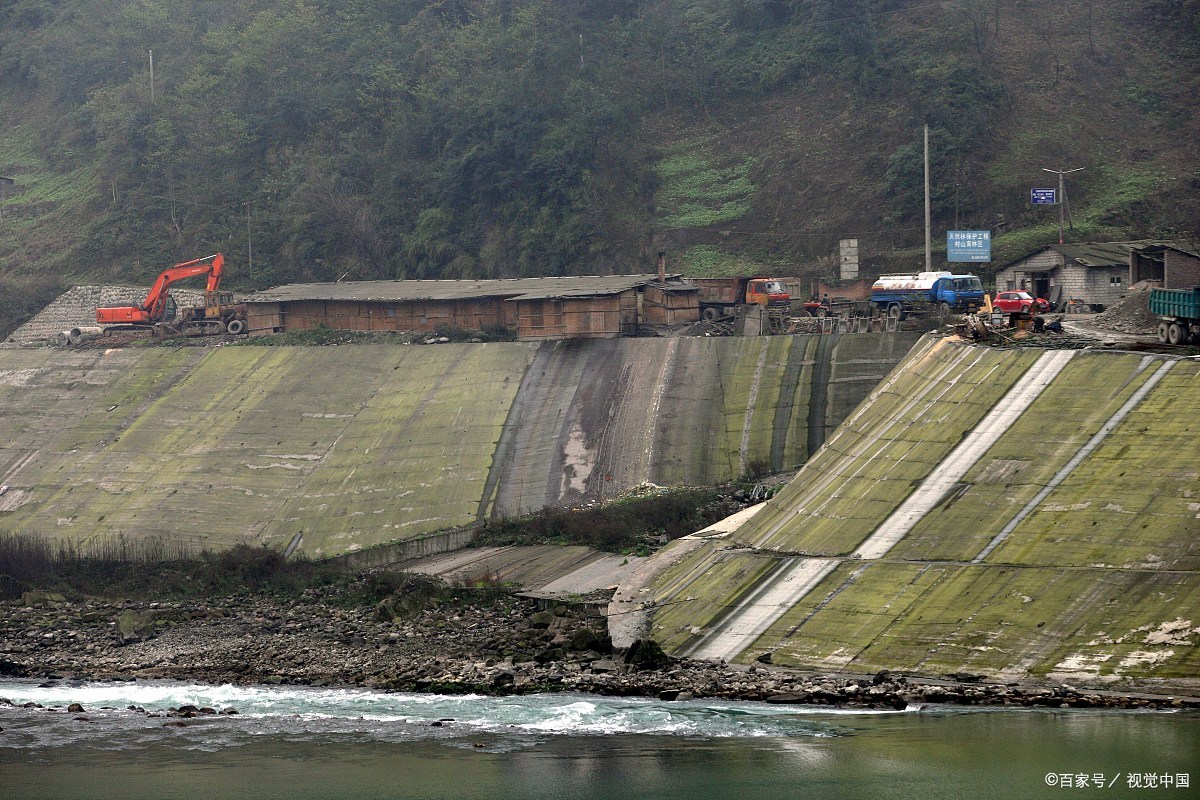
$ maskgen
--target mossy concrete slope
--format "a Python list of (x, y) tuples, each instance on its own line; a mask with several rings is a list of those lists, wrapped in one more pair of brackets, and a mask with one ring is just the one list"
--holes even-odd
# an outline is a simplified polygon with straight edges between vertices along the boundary
[(917, 339), (904, 335), (741, 339), (651, 339), (413, 346), (157, 348), (79, 351), (12, 349), (0, 350), (0, 486), (0, 530), (37, 533), (91, 548), (123, 540), (133, 548), (218, 549), (237, 542), (260, 542), (321, 557), (353, 552), (507, 515), (613, 496), (644, 483), (698, 485), (735, 478), (755, 464), (798, 465), (807, 458), (809, 432), (832, 430)]
[[(920, 338), (916, 333), (883, 335), (787, 336), (746, 338), (696, 337), (547, 342), (540, 349), (524, 378), (496, 452), (495, 467), (484, 499), (494, 498), (493, 512), (512, 515), (540, 508), (614, 497), (647, 481), (661, 485), (708, 485), (734, 480), (749, 472), (792, 469), (808, 459), (810, 430), (833, 430)], [(824, 376), (815, 389), (811, 378), (816, 370)]]
[(314, 556), (329, 555), (475, 520), (494, 446), (534, 347), (513, 345), (493, 348), (459, 346), (427, 347), (255, 348), (114, 350), (101, 354), (73, 354), (46, 350), (5, 352), (3, 375), (14, 360), (28, 363), (25, 383), (5, 379), (6, 430), (42, 429), (3, 451), (10, 468), (5, 480), (23, 499), (0, 519), (0, 527), (64, 537), (82, 545), (122, 537), (134, 542), (155, 536), (172, 545), (219, 548), (241, 540), (300, 547)]
[(1127, 353), (985, 349), (930, 337), (921, 343), (846, 421), (789, 486), (736, 530), (673, 545), (663, 557), (665, 568), (638, 591), (648, 609), (648, 632), (674, 652), (748, 662), (768, 652), (775, 664), (863, 672), (891, 669), (926, 675), (965, 671), (995, 676), (1200, 687), (1200, 370), (1197, 361)]

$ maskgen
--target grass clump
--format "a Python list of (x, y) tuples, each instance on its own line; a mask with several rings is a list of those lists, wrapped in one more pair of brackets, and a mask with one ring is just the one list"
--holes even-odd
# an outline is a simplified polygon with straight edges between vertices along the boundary
[(476, 546), (526, 545), (544, 544), (581, 545), (618, 554), (647, 555), (670, 540), (693, 533), (733, 513), (738, 508), (711, 489), (669, 490), (655, 496), (631, 498), (592, 508), (572, 509), (547, 508), (528, 516), (487, 522), (474, 542)]
[(187, 599), (248, 594), (296, 596), (311, 588), (330, 585), (345, 578), (345, 571), (339, 564), (286, 556), (272, 548), (242, 544), (220, 552), (191, 552), (186, 543), (163, 540), (136, 541), (120, 538), (96, 545), (86, 551), (69, 542), (54, 541), (38, 536), (0, 532), (0, 599), (18, 599), (26, 590), (56, 591), (68, 596), (113, 597), (139, 597), (151, 599)]

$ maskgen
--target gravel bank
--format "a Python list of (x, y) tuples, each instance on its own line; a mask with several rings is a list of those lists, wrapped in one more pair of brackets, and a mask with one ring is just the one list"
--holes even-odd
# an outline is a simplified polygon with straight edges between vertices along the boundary
[(1063, 686), (1019, 686), (963, 675), (928, 680), (888, 674), (860, 676), (806, 674), (759, 664), (748, 667), (664, 658), (654, 645), (613, 653), (600, 612), (565, 604), (541, 610), (533, 600), (511, 597), (424, 609), (409, 615), (387, 603), (374, 610), (331, 607), (315, 592), (299, 602), (280, 604), (257, 598), (222, 599), (204, 603), (64, 602), (56, 598), (0, 605), (0, 675), (55, 680), (175, 679), (217, 684), (290, 684), (373, 688), (379, 690), (506, 694), (562, 691), (678, 699), (706, 697), (801, 704), (826, 704), (898, 709), (922, 703), (1064, 707), (1152, 708), (1200, 708), (1200, 699), (1092, 691)]

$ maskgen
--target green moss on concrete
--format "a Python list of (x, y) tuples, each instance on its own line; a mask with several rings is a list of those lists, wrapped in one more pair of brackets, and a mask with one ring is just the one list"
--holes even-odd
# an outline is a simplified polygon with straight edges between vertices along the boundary
[(772, 649), (776, 664), (867, 673), (885, 668), (929, 675), (966, 671), (995, 677), (1019, 674), (1101, 675), (1110, 678), (1190, 678), (1196, 675), (1199, 630), (1200, 622), (1176, 611), (1197, 608), (1200, 603), (1200, 581), (1195, 576), (1134, 574), (1126, 571), (891, 563), (844, 565), (754, 644), (746, 655)]
[(781, 560), (721, 549), (706, 544), (677, 565), (659, 586), (654, 595), (656, 610), (652, 616), (651, 636), (670, 652), (682, 652), (707, 629), (718, 623), (744, 599), (745, 595), (781, 566)]
[[(38, 459), (20, 470), (16, 483), (30, 486), (31, 500), (6, 516), (12, 527), (63, 536), (80, 544), (119, 537), (154, 537), (217, 549), (245, 540), (285, 545), (299, 532), (315, 554), (333, 554), (473, 520), (496, 441), (528, 360), (528, 345), (450, 345), (434, 348), (224, 348), (201, 351), (121, 351), (110, 382), (65, 403), (46, 397), (47, 408), (57, 409), (64, 431), (30, 440)], [(46, 392), (61, 391), (67, 380), (60, 375)], [(36, 409), (24, 409), (22, 415), (37, 420)]]
[(1092, 454), (1079, 465), (992, 554), (989, 561), (1031, 564), (1063, 563), (1193, 570), (1200, 568), (1200, 542), (1195, 534), (1200, 528), (1200, 471), (1194, 443), (1200, 440), (1200, 424), (1192, 410), (1200, 400), (1200, 364), (1181, 360)]
[(853, 662), (888, 626), (897, 613), (901, 613), (939, 578), (940, 570), (926, 565), (865, 564), (845, 561), (800, 602), (791, 609), (742, 654), (741, 661), (749, 661), (765, 650), (774, 652), (773, 663), (786, 665), (817, 664), (830, 668), (840, 668)]
[[(1066, 474), (1064, 468), (1165, 362), (1162, 358), (1100, 352), (1078, 354), (937, 506), (882, 560), (846, 560), (738, 656), (743, 663), (772, 650), (775, 664), (866, 673), (884, 668), (922, 674), (972, 672), (999, 677), (1041, 675), (1055, 679), (1195, 683), (1200, 661), (1200, 471), (1196, 461), (1197, 421), (1193, 410), (1200, 405), (1200, 364), (1175, 359), (1162, 379), (1087, 457)], [(926, 342), (871, 396), (783, 491), (725, 542), (795, 553), (846, 554), (876, 528), (1002, 398), (1041, 353), (986, 350)], [(739, 576), (731, 586), (693, 581), (685, 609), (704, 609), (704, 620), (734, 592), (744, 597), (756, 589)], [(1065, 478), (981, 565), (969, 563), (1060, 472)], [(684, 631), (695, 617), (672, 609), (668, 634)]]
[(301, 492), (284, 503), (270, 532), (280, 540), (301, 534), (305, 551), (320, 556), (474, 522), (496, 444), (528, 361), (528, 348), (520, 345), (498, 348), (448, 344), (438, 348), (408, 348), (391, 352), (378, 371), (383, 379), (355, 414), (353, 424), (329, 446), (320, 470), (305, 482)]
[(1159, 363), (1133, 354), (1078, 353), (1061, 373), (966, 475), (955, 490), (932, 512), (926, 515), (891, 553), (891, 557), (933, 560), (970, 560), (976, 557), (999, 531), (1062, 469), (1153, 373)]
[(1037, 357), (1029, 354), (1002, 354), (995, 351), (958, 347), (942, 343), (924, 349), (906, 362), (894, 381), (872, 396), (869, 411), (861, 407), (807, 465), (795, 482), (774, 499), (773, 504), (792, 511), (786, 515), (760, 516), (737, 532), (737, 539), (760, 547), (816, 554), (844, 554), (853, 550), (887, 517), (986, 414)]
[(688, 475), (697, 475), (706, 483), (719, 483), (722, 475), (732, 475), (737, 465), (729, 462), (727, 450), (718, 455), (720, 441), (715, 432), (723, 428), (723, 388), (717, 377), (720, 372), (712, 367), (722, 361), (725, 345), (718, 338), (687, 338), (679, 340), (670, 377), (664, 390), (657, 417), (658, 432), (655, 441), (654, 469), (651, 480), (662, 485), (675, 485), (688, 482)]

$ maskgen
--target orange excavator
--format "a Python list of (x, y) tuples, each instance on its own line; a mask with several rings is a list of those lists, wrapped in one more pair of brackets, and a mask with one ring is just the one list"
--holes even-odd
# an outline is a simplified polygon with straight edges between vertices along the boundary
[[(96, 311), (96, 324), (129, 330), (150, 329), (156, 336), (238, 334), (246, 332), (246, 305), (233, 303), (233, 293), (220, 290), (224, 264), (223, 254), (218, 254), (177, 264), (161, 273), (143, 302), (139, 305), (100, 306)], [(200, 275), (207, 275), (204, 305), (179, 309), (168, 289), (175, 282)]]

